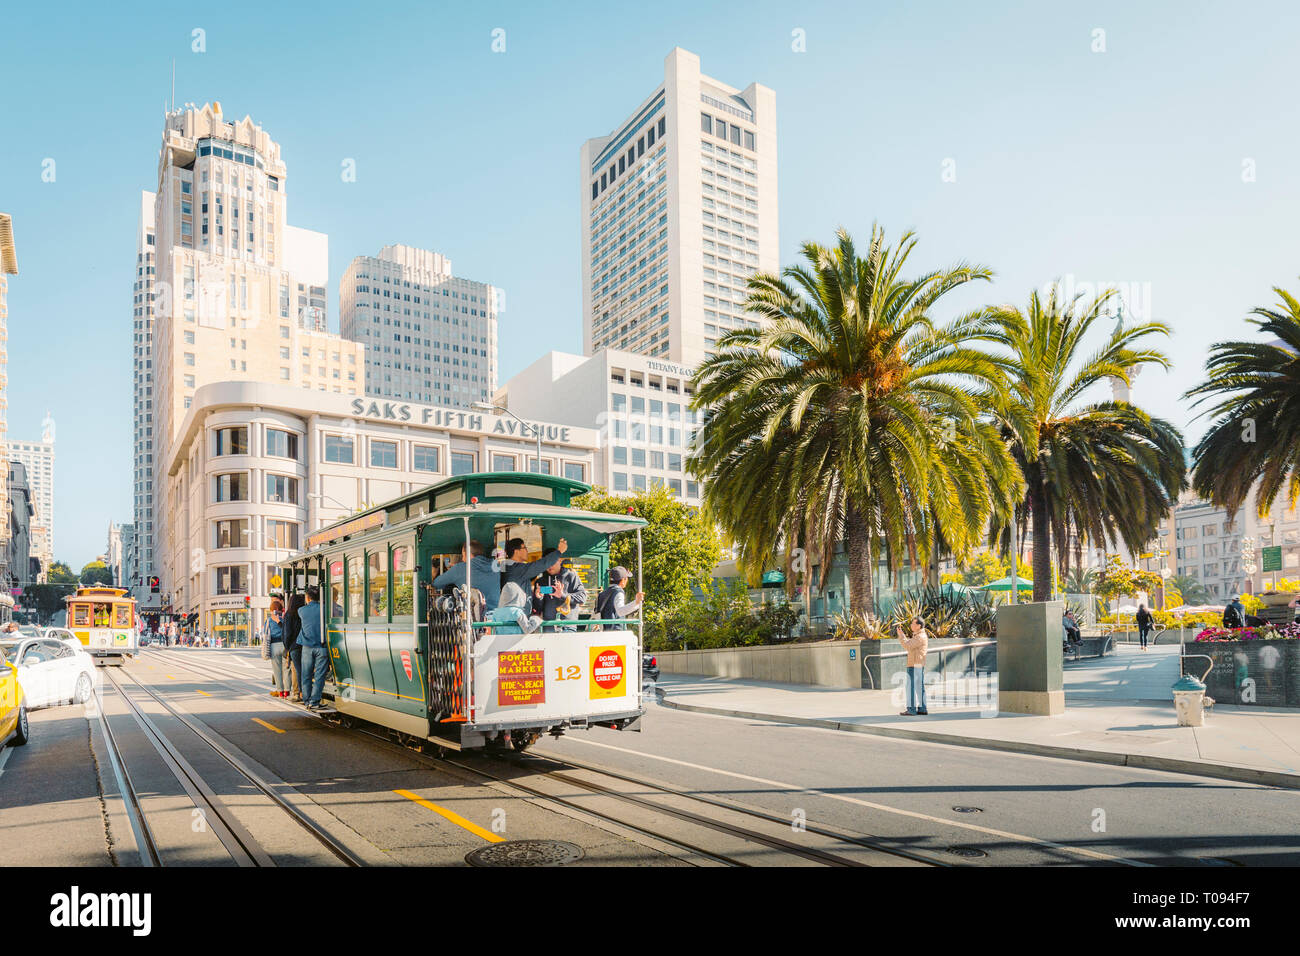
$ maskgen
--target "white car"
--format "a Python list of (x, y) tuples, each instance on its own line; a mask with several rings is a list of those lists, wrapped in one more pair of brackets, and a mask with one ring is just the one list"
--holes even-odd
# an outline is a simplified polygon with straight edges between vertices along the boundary
[(42, 636), (14, 635), (0, 635), (0, 648), (8, 660), (17, 666), (19, 683), (23, 689), (30, 709), (66, 702), (84, 703), (93, 693), (95, 664), (72, 632), (59, 628), (49, 628)]

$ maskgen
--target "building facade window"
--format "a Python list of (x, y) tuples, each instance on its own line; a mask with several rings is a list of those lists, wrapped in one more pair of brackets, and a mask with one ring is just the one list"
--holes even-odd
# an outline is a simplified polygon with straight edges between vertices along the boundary
[(423, 445), (415, 445), (413, 449), (413, 471), (440, 472), (440, 456), (438, 447)]
[(281, 550), (297, 551), (300, 546), (300, 528), (299, 523), (272, 519), (268, 519), (266, 547)]
[(492, 453), (492, 472), (511, 472), (515, 470), (515, 459), (513, 455), (507, 455), (496, 453)]
[(475, 455), (472, 453), (452, 452), (450, 456), (451, 472), (453, 476), (469, 474), (475, 472)]
[(374, 467), (397, 468), (397, 442), (370, 440), (370, 465)]
[(248, 501), (248, 484), (249, 478), (247, 473), (232, 473), (214, 476), (215, 486), (214, 498), (215, 502)]
[(354, 464), (354, 443), (351, 437), (327, 434), (324, 443), (324, 454), (326, 462)]
[(298, 479), (293, 477), (273, 474), (267, 474), (266, 479), (266, 502), (271, 503), (279, 503), (298, 504)]
[(234, 565), (232, 566), (223, 566), (215, 568), (215, 593), (219, 595), (248, 594), (248, 569), (246, 565)]
[(215, 429), (215, 456), (236, 455), (248, 455), (248, 427), (232, 427)]
[(219, 549), (241, 547), (245, 546), (245, 539), (248, 526), (247, 519), (218, 520), (215, 525), (215, 541), (214, 546)]
[(267, 429), (267, 455), (271, 456), (298, 460), (298, 435), (294, 433), (277, 429)]

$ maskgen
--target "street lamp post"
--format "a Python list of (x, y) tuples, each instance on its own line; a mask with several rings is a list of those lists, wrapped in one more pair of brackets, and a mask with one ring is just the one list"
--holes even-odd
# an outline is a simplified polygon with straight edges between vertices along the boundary
[(537, 472), (541, 474), (541, 455), (542, 431), (541, 426), (527, 422), (505, 407), (496, 406), (486, 402), (475, 402), (472, 407), (479, 410), (508, 415), (526, 428), (531, 428), (535, 431), (536, 441), (536, 450)]

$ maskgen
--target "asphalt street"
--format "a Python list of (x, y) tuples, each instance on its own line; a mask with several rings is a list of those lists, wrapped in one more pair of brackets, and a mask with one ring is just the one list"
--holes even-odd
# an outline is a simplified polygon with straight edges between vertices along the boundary
[[(164, 865), (235, 865), (240, 859), (229, 847), (242, 832), (252, 855), (280, 865), (337, 865), (341, 859), (308, 832), (316, 826), (361, 865), (460, 865), (472, 851), (506, 840), (557, 840), (582, 848), (581, 865), (897, 865), (925, 861), (958, 866), (1163, 866), (1295, 865), (1300, 862), (1300, 793), (1196, 777), (675, 711), (657, 706), (649, 692), (642, 733), (594, 729), (539, 742), (526, 757), (504, 760), (468, 753), (441, 761), (360, 732), (340, 729), (270, 696), (266, 668), (254, 652), (150, 649), (99, 686), (104, 717)], [(0, 865), (132, 865), (140, 862), (139, 848), (98, 711), (71, 705), (33, 712), (31, 744), (0, 752)], [(249, 770), (295, 811), (290, 813), (253, 784)], [(171, 765), (180, 761), (199, 783), (186, 785)], [(698, 797), (710, 801), (704, 822)]]

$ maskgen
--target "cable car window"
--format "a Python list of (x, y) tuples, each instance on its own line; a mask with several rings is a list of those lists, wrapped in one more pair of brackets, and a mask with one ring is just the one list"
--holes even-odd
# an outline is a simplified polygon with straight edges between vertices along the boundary
[(392, 549), (392, 561), (393, 617), (411, 618), (414, 610), (414, 568), (411, 547), (399, 546)]
[(94, 627), (107, 627), (111, 626), (111, 615), (112, 605), (98, 604), (94, 606)]
[(357, 554), (347, 556), (347, 604), (348, 610), (347, 619), (348, 623), (364, 623), (364, 579), (362, 557)]
[(91, 617), (89, 605), (81, 604), (76, 604), (72, 606), (72, 626), (90, 626)]
[(368, 552), (368, 591), (369, 595), (367, 620), (371, 622), (388, 622), (388, 577), (386, 553), (379, 551)]
[(131, 627), (133, 623), (131, 619), (131, 606), (126, 604), (114, 605), (115, 616), (114, 626), (119, 627)]
[(329, 563), (330, 613), (332, 621), (336, 624), (341, 622), (343, 618), (344, 600), (344, 564), (342, 560), (335, 560)]

